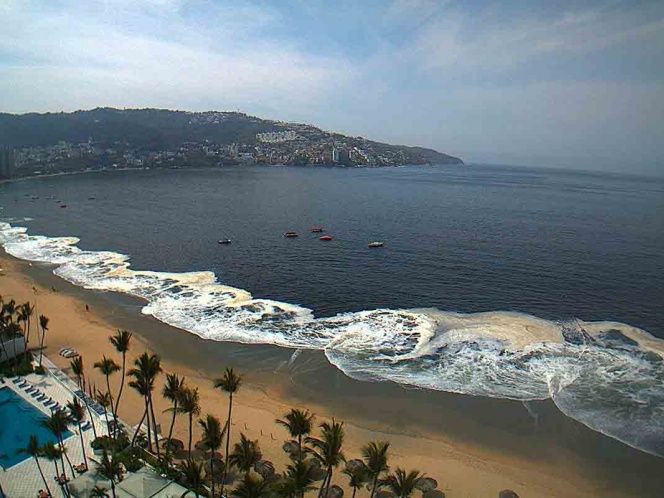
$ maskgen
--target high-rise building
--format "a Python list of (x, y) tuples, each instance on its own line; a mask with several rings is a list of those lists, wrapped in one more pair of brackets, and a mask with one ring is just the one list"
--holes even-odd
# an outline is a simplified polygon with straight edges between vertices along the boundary
[(13, 148), (5, 147), (0, 147), (0, 178), (5, 179), (9, 178), (13, 172), (15, 164), (15, 152)]
[(333, 147), (332, 152), (332, 161), (335, 163), (339, 162), (340, 157), (339, 152), (339, 150), (335, 147)]

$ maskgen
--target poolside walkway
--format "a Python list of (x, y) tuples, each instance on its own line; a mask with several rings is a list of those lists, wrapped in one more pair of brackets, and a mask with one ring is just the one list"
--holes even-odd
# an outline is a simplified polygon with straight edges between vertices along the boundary
[[(74, 393), (79, 387), (54, 365), (44, 357), (44, 365), (49, 372), (45, 375), (30, 374), (21, 378), (24, 382), (16, 382), (20, 379), (5, 379), (5, 388), (11, 389), (22, 398), (47, 416), (58, 406), (64, 407), (73, 399)], [(0, 470), (0, 482), (8, 498), (27, 498), (36, 497), (39, 490), (45, 487), (33, 458), (29, 458), (9, 468)], [(77, 427), (71, 426), (72, 436), (64, 441), (69, 458), (74, 466), (83, 462), (81, 443)], [(53, 463), (40, 457), (40, 463), (54, 497), (66, 496), (54, 479), (55, 473)], [(98, 435), (106, 434), (106, 424), (104, 418), (93, 411), (92, 422), (86, 412), (85, 420), (94, 424)], [(92, 428), (88, 423), (87, 429), (82, 430), (86, 449), (88, 460), (94, 454), (90, 445), (94, 437)], [(94, 472), (95, 464), (89, 461), (90, 472)]]

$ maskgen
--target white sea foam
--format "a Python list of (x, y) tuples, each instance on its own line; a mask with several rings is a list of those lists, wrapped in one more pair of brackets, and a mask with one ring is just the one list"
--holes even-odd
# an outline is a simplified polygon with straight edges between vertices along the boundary
[(310, 310), (296, 305), (252, 297), (248, 291), (224, 285), (210, 272), (168, 273), (132, 270), (126, 255), (113, 252), (80, 250), (77, 238), (30, 236), (24, 228), (0, 222), (0, 242), (10, 254), (22, 259), (55, 264), (56, 275), (85, 288), (126, 293), (147, 300), (142, 312), (208, 340), (277, 345), (290, 348), (323, 350), (330, 361), (349, 376), (360, 380), (389, 381), (415, 387), (473, 395), (526, 401), (552, 399), (562, 412), (594, 429), (645, 451), (664, 456), (664, 342), (636, 327), (614, 322), (583, 322), (557, 323), (520, 313), (496, 312), (466, 314), (429, 309), (405, 310), (382, 309), (342, 314), (327, 318), (315, 318)]

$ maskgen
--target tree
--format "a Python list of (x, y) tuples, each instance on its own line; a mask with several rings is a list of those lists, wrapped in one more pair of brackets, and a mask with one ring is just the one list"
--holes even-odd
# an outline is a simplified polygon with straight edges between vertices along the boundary
[(312, 485), (314, 481), (314, 476), (315, 470), (307, 460), (297, 460), (287, 467), (287, 471), (284, 475), (283, 480), (278, 486), (281, 496), (285, 496), (290, 498), (303, 497), (306, 492), (316, 488)]
[[(94, 368), (98, 369), (105, 377), (106, 381), (107, 391), (110, 401), (110, 409), (113, 410), (113, 398), (110, 386), (109, 377), (115, 373), (120, 370), (120, 366), (112, 359), (108, 358), (104, 354), (102, 360), (94, 363)], [(113, 413), (116, 428), (117, 430), (117, 415)]]
[(110, 342), (114, 345), (116, 351), (122, 355), (122, 370), (120, 386), (114, 409), (114, 414), (116, 414), (116, 423), (118, 414), (120, 401), (123, 390), (125, 380), (126, 368), (126, 355), (130, 347), (132, 337), (131, 333), (125, 330), (118, 330), (114, 336), (109, 337)]
[(49, 318), (44, 315), (39, 315), (39, 322), (42, 332), (40, 340), (40, 353), (39, 366), (41, 367), (42, 365), (45, 334), (48, 329)]
[(311, 433), (315, 416), (314, 414), (310, 414), (308, 410), (292, 409), (289, 413), (285, 414), (283, 419), (277, 419), (276, 422), (284, 427), (288, 430), (290, 437), (297, 438), (298, 444), (298, 459), (302, 459), (302, 438), (307, 436)]
[[(180, 378), (177, 374), (167, 374), (165, 384), (162, 391), (163, 397), (171, 402), (172, 406), (169, 410), (173, 413), (168, 435), (168, 440), (171, 440), (178, 412), (178, 399), (181, 395), (185, 385), (185, 381), (184, 377)], [(170, 445), (168, 445), (166, 449), (166, 454), (168, 458), (170, 451)]]
[(248, 473), (258, 461), (262, 460), (262, 453), (257, 441), (250, 440), (242, 433), (241, 433), (239, 442), (235, 444), (232, 452), (229, 457), (228, 464), (236, 467), (244, 473)]
[(389, 442), (379, 441), (373, 441), (362, 447), (362, 452), (372, 483), (372, 488), (370, 498), (373, 498), (376, 490), (380, 474), (389, 470), (389, 467), (387, 463), (388, 456)]
[(83, 360), (82, 356), (78, 356), (70, 361), (70, 365), (72, 372), (77, 378), (77, 383), (80, 389), (85, 392), (84, 367)]
[(188, 488), (188, 491), (182, 494), (182, 497), (186, 496), (189, 492), (193, 492), (197, 498), (201, 493), (205, 493), (203, 473), (203, 464), (194, 461), (189, 458), (180, 465), (181, 472), (183, 473), (185, 486)]
[[(147, 392), (146, 401), (152, 422), (152, 429), (157, 456), (160, 456), (160, 452), (156, 422), (152, 400), (152, 393), (154, 389), (154, 385), (156, 378), (162, 371), (159, 355), (151, 354), (144, 352), (141, 356), (134, 360), (134, 366), (136, 367), (129, 371), (129, 375), (133, 376), (134, 378), (143, 380), (143, 386)], [(148, 420), (148, 427), (150, 424), (150, 420)]]
[(30, 330), (31, 318), (34, 312), (34, 305), (31, 306), (29, 302), (26, 302), (18, 307), (18, 316), (17, 320), (23, 321), (24, 325), (24, 348), (27, 353), (28, 350)]
[[(349, 477), (349, 486), (353, 488), (353, 493), (352, 498), (355, 498), (356, 492), (369, 480), (369, 476), (368, 469), (364, 463), (360, 460), (354, 460), (350, 462), (347, 462), (347, 466), (342, 472)], [(353, 466), (349, 466), (349, 464), (354, 462), (360, 463), (359, 465)]]
[(420, 479), (425, 476), (422, 473), (416, 470), (412, 470), (408, 473), (404, 470), (398, 467), (397, 468), (394, 473), (388, 475), (379, 481), (380, 486), (388, 487), (393, 494), (398, 498), (409, 498), (415, 490), (415, 487)]
[[(227, 420), (226, 424), (227, 428), (226, 435), (225, 462), (228, 462), (232, 419), (232, 414), (233, 396), (239, 389), (241, 382), (241, 376), (235, 373), (232, 368), (226, 368), (223, 376), (214, 382), (214, 387), (219, 388), (223, 391), (229, 393), (229, 407)], [(221, 491), (222, 497), (225, 483), (227, 477), (228, 465), (225, 465), (224, 474), (222, 482)]]
[(75, 471), (67, 454), (63, 439), (63, 435), (67, 430), (68, 426), (72, 421), (70, 415), (62, 408), (57, 408), (56, 410), (52, 411), (50, 417), (40, 422), (42, 426), (50, 430), (57, 440), (61, 451), (60, 457), (63, 471), (66, 474), (63, 456), (64, 456), (68, 463), (71, 471), (72, 477), (75, 477)]
[(95, 394), (95, 399), (103, 408), (109, 437), (112, 437), (110, 426), (110, 423), (108, 417), (108, 408), (112, 406), (112, 401), (111, 397), (108, 393), (104, 393), (98, 390), (97, 390)]
[(118, 459), (114, 458), (104, 449), (102, 456), (97, 466), (96, 472), (110, 481), (112, 494), (113, 498), (116, 498), (116, 491), (115, 486), (116, 480), (121, 481), (123, 474), (122, 466)]
[[(143, 397), (144, 403), (144, 412), (137, 426), (137, 428), (132, 439), (131, 446), (133, 447), (136, 441), (142, 425), (145, 420), (149, 415), (149, 397), (148, 399), (149, 390), (148, 381), (138, 372), (134, 377), (134, 379), (128, 383), (130, 387), (136, 390)], [(151, 427), (149, 419), (147, 424), (148, 434), (148, 446), (151, 451), (152, 448)], [(128, 373), (133, 376), (132, 372)]]
[(26, 454), (33, 458), (37, 466), (42, 479), (46, 489), (49, 495), (51, 495), (50, 489), (39, 462), (39, 456), (42, 456), (43, 452), (42, 448), (39, 443), (38, 437), (35, 435), (30, 435), (28, 444), (25, 448), (19, 449), (19, 453)]
[(91, 492), (90, 496), (93, 498), (109, 498), (109, 496), (107, 488), (102, 487), (98, 485), (95, 485)]
[(74, 397), (72, 401), (68, 402), (67, 407), (70, 413), (70, 419), (78, 425), (79, 433), (85, 468), (88, 469), (88, 465), (84, 440), (83, 436), (82, 423), (85, 416), (84, 412), (84, 408), (81, 404), (77, 397)]
[(214, 496), (214, 492), (215, 484), (213, 458), (215, 452), (220, 448), (223, 443), (223, 439), (227, 428), (226, 426), (222, 427), (218, 418), (208, 413), (205, 420), (199, 419), (198, 424), (203, 430), (203, 434), (202, 441), (205, 447), (210, 454), (211, 495)]
[(193, 433), (192, 434), (193, 426), (193, 418), (199, 416), (201, 411), (200, 402), (200, 398), (198, 388), (190, 389), (192, 388), (184, 388), (182, 391), (178, 401), (179, 404), (178, 409), (178, 413), (184, 414), (188, 415), (189, 421), (188, 459), (191, 460), (191, 449)]
[(320, 438), (311, 437), (307, 437), (306, 442), (312, 446), (308, 450), (317, 459), (326, 470), (326, 476), (321, 486), (319, 496), (324, 496), (330, 488), (333, 471), (345, 458), (341, 449), (345, 435), (343, 427), (343, 422), (338, 422), (333, 419), (331, 423), (325, 422), (319, 425), (321, 431)]
[(265, 498), (269, 496), (269, 483), (263, 479), (251, 473), (246, 473), (242, 480), (234, 490), (230, 492), (230, 496), (237, 498)]
[[(62, 460), (61, 450), (52, 443), (54, 442), (48, 442), (42, 447), (41, 452), (45, 458), (54, 463), (55, 471), (55, 476), (58, 477), (60, 476), (59, 469), (57, 464), (58, 460)], [(68, 497), (68, 488), (65, 487), (65, 491)], [(63, 465), (63, 474), (64, 472), (64, 463)]]

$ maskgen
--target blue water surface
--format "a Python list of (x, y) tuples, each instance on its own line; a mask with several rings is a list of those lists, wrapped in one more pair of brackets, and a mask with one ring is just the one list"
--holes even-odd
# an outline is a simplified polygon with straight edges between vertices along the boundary
[[(5, 469), (13, 466), (30, 457), (25, 454), (19, 453), (19, 449), (27, 447), (30, 435), (36, 435), (41, 445), (50, 442), (57, 443), (55, 436), (40, 423), (48, 418), (46, 416), (8, 388), (1, 388), (0, 393), (0, 465)], [(63, 439), (70, 437), (72, 433), (66, 432)]]

